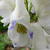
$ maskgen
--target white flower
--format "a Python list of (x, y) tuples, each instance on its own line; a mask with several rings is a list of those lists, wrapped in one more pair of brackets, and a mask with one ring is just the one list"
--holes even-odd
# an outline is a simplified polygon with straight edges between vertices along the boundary
[(50, 34), (50, 30), (49, 32), (50, 28), (50, 1), (46, 0), (32, 0), (32, 3), (34, 7), (36, 12), (39, 16), (39, 22), (38, 23), (44, 28), (46, 32)]
[[(16, 46), (20, 45), (21, 46), (25, 45), (23, 46), (27, 45), (28, 42), (26, 41), (28, 41), (27, 34), (23, 35), (21, 35), (16, 31), (17, 27), (16, 28), (16, 23), (23, 24), (28, 30), (30, 22), (30, 17), (26, 9), (24, 4), (24, 0), (15, 0), (15, 8), (12, 6), (14, 8), (12, 12), (11, 10), (11, 12), (8, 16), (7, 18), (7, 16), (5, 17), (4, 18), (1, 22), (3, 22), (5, 26), (6, 25), (9, 23), (10, 23), (8, 29), (8, 35), (11, 40), (12, 40), (12, 41), (15, 48), (15, 44), (14, 43), (17, 43), (18, 45)], [(7, 0), (3, 0), (5, 1)], [(9, 7), (11, 7), (10, 5)], [(8, 2), (8, 4), (9, 4), (9, 3)], [(14, 4), (14, 3), (13, 2), (13, 4)], [(4, 8), (3, 7), (3, 9), (4, 9)], [(6, 8), (5, 7), (5, 9), (6, 9)], [(9, 9), (8, 8), (8, 10), (9, 10)], [(23, 37), (24, 37), (24, 38), (23, 39)], [(24, 42), (24, 43), (23, 44), (23, 42)], [(20, 44), (18, 44), (18, 43), (19, 43)]]
[(10, 23), (8, 29), (8, 35), (11, 40), (12, 40), (14, 47), (23, 46), (27, 45), (28, 43), (28, 36), (29, 35), (25, 34), (24, 35), (17, 32), (16, 29), (17, 29), (16, 24), (17, 23), (24, 25), (27, 29), (29, 29), (30, 19), (30, 17), (26, 9), (24, 4), (24, 0), (16, 0), (16, 6), (14, 10), (10, 16)]
[[(34, 7), (37, 15), (39, 15), (39, 21), (37, 22), (38, 24), (37, 27), (34, 26), (36, 29), (34, 30), (37, 33), (37, 36), (35, 35), (36, 40), (38, 35), (39, 36), (39, 38), (42, 38), (42, 42), (41, 42), (41, 39), (39, 39), (39, 41), (38, 40), (35, 42), (37, 50), (48, 50), (47, 48), (45, 48), (48, 44), (47, 43), (48, 43), (47, 41), (43, 40), (46, 37), (50, 38), (49, 34), (50, 35), (50, 31), (49, 30), (50, 30), (50, 1), (47, 0), (32, 0), (32, 3)], [(38, 25), (41, 25), (38, 27)], [(45, 37), (42, 36), (45, 35)], [(49, 42), (50, 42), (50, 39), (49, 39)], [(45, 45), (43, 45), (43, 42)], [(40, 27), (42, 27), (40, 28)], [(38, 31), (39, 30), (39, 32)], [(42, 30), (44, 30), (42, 31)], [(42, 35), (42, 34), (44, 34)], [(41, 43), (39, 44), (39, 43)], [(49, 44), (50, 45), (50, 43)], [(33, 26), (32, 26), (33, 27)], [(43, 28), (42, 28), (43, 27)], [(37, 29), (37, 30), (36, 30)], [(37, 32), (38, 32), (38, 33)], [(42, 34), (41, 33), (42, 33)], [(41, 34), (41, 35), (40, 34)], [(33, 38), (34, 39), (34, 38)], [(45, 42), (44, 41), (45, 41)], [(37, 42), (37, 43), (36, 42)], [(46, 43), (47, 42), (47, 43)], [(46, 43), (46, 44), (45, 44)], [(47, 45), (46, 44), (47, 44)], [(49, 48), (50, 48), (50, 47)]]

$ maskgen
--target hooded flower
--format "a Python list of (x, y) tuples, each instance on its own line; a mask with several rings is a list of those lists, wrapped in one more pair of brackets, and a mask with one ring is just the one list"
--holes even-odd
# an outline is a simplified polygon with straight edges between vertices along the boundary
[[(15, 44), (17, 43), (17, 46), (20, 45), (22, 46), (27, 44), (27, 40), (29, 39), (27, 38), (27, 33), (28, 33), (29, 25), (30, 24), (30, 17), (25, 7), (24, 0), (16, 0), (16, 6), (13, 12), (12, 12), (12, 14), (10, 15), (10, 23), (8, 28), (8, 35), (10, 39), (12, 40), (14, 47), (16, 46)], [(24, 37), (21, 39), (20, 37)], [(23, 42), (20, 41), (23, 41)], [(25, 27), (23, 28), (23, 27)], [(25, 42), (23, 43), (23, 42)], [(14, 43), (16, 43), (14, 44)], [(22, 39), (23, 39), (23, 40)], [(19, 44), (18, 43), (19, 43)], [(21, 45), (22, 44), (22, 45)]]
[[(33, 38), (33, 41), (35, 41), (35, 43), (33, 43), (33, 47), (37, 48), (35, 50), (48, 50), (48, 48), (50, 48), (50, 43), (49, 43), (49, 45), (48, 45), (48, 42), (46, 40), (47, 39), (50, 38), (49, 34), (50, 35), (50, 31), (49, 30), (50, 30), (50, 1), (49, 0), (32, 0), (33, 7), (35, 8), (35, 11), (37, 15), (39, 15), (39, 19), (38, 19), (38, 22), (36, 24), (34, 23), (32, 24), (33, 26), (32, 27), (34, 28), (33, 30), (34, 30), (34, 33), (35, 33), (35, 37)], [(50, 39), (48, 41), (50, 42)], [(48, 46), (48, 48), (46, 46)], [(33, 13), (33, 10), (32, 10)], [(36, 35), (38, 35), (36, 36)], [(32, 29), (32, 28), (31, 28)], [(37, 34), (36, 34), (37, 33)], [(47, 37), (47, 38), (46, 38)], [(35, 39), (34, 38), (35, 38)]]
[[(17, 43), (17, 45), (20, 45), (20, 43), (23, 45), (28, 43), (26, 42), (28, 40), (27, 35), (25, 33), (27, 33), (27, 31), (29, 27), (29, 24), (30, 24), (30, 18), (29, 15), (25, 7), (24, 0), (15, 0), (15, 7), (11, 13), (8, 17), (4, 17), (4, 19), (1, 22), (3, 22), (4, 23), (4, 25), (7, 25), (9, 23), (9, 26), (8, 26), (8, 35), (11, 41), (12, 39), (13, 45), (14, 43), (16, 44)], [(21, 30), (22, 32), (19, 33), (19, 30), (17, 30), (18, 28), (17, 28), (17, 24), (21, 24), (22, 27), (24, 27), (25, 29), (22, 28), (24, 30), (24, 35), (26, 35), (23, 37), (23, 35), (19, 34), (22, 33), (23, 34), (23, 33), (22, 33), (23, 31)], [(24, 38), (24, 43), (19, 41), (22, 41), (22, 39)], [(20, 36), (23, 37), (21, 40)], [(19, 42), (19, 44), (17, 42)], [(20, 28), (21, 29), (21, 27)], [(26, 30), (26, 31), (25, 30)], [(18, 32), (17, 32), (18, 31)]]

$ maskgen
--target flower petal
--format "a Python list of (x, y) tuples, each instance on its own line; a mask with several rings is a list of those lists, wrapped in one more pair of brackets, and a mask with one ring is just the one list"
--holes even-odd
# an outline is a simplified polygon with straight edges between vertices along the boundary
[[(33, 30), (34, 34), (34, 36), (32, 41), (32, 43), (33, 41), (36, 46), (36, 48), (39, 48), (43, 50), (42, 48), (45, 48), (47, 45), (46, 39), (45, 35), (47, 34), (43, 28), (37, 23), (35, 23), (31, 25), (31, 29)], [(32, 46), (34, 46), (33, 44)], [(35, 41), (34, 42), (34, 40), (35, 40)]]
[(16, 25), (16, 21), (15, 19), (12, 23), (13, 27), (14, 26)]
[(11, 24), (9, 24), (8, 30), (13, 30), (14, 28), (15, 27)]
[[(19, 1), (21, 0), (16, 0), (16, 7), (14, 11), (13, 12), (10, 17), (12, 18), (10, 19), (12, 23), (13, 20), (15, 20), (19, 23), (21, 23), (25, 25), (28, 25), (26, 24), (30, 23), (30, 17), (26, 9), (24, 4), (24, 0), (22, 1), (23, 0)], [(21, 8), (21, 9), (20, 10), (20, 8)], [(22, 13), (21, 14), (21, 12), (22, 12)]]

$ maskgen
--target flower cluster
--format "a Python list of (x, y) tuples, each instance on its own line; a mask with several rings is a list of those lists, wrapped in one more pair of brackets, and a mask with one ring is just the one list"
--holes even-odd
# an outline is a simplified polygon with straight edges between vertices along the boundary
[[(29, 47), (31, 43), (33, 49), (34, 46), (35, 50), (48, 50), (49, 47), (50, 49), (50, 45), (47, 44), (48, 42), (50, 44), (50, 39), (49, 38), (50, 36), (47, 34), (50, 34), (50, 21), (49, 23), (50, 19), (50, 8), (49, 10), (50, 6), (50, 4), (49, 6), (50, 2), (48, 0), (44, 1), (46, 0), (32, 0), (32, 4), (34, 4), (32, 6), (29, 10), (28, 8), (28, 1), (26, 5), (27, 7), (25, 7), (24, 0), (10, 0), (12, 1), (8, 0), (2, 0), (4, 1), (0, 1), (1, 2), (0, 5), (1, 8), (0, 9), (4, 10), (5, 11), (0, 14), (3, 16), (3, 20), (0, 21), (4, 23), (4, 26), (8, 24), (9, 24), (8, 29), (8, 35), (10, 39), (11, 39), (14, 46), (14, 47), (25, 46)], [(32, 19), (34, 20), (31, 20), (31, 24), (30, 22), (30, 19)], [(30, 12), (30, 10), (31, 9), (33, 9), (31, 11), (33, 12)], [(34, 10), (35, 7), (35, 12)], [(37, 16), (38, 15), (40, 16)], [(15, 45), (16, 44), (18, 45)]]

